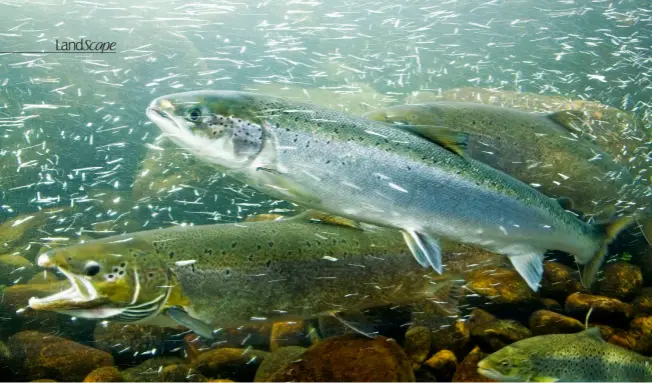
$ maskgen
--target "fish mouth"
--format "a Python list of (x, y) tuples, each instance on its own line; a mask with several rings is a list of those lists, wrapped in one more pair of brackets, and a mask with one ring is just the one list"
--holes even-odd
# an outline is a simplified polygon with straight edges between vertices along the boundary
[(164, 136), (168, 138), (179, 147), (185, 150), (225, 172), (232, 170), (239, 170), (247, 168), (252, 163), (250, 159), (240, 160), (234, 159), (229, 153), (229, 139), (212, 139), (201, 135), (195, 134), (184, 118), (178, 116), (173, 113), (174, 107), (172, 102), (164, 98), (158, 98), (151, 102), (146, 111), (146, 115), (154, 124), (158, 126)]
[(504, 375), (494, 369), (487, 367), (487, 364), (482, 361), (476, 366), (478, 373), (487, 378), (498, 381), (507, 382), (520, 382), (525, 380), (521, 379)]
[(40, 255), (37, 262), (39, 266), (58, 270), (67, 278), (70, 283), (71, 287), (51, 295), (42, 298), (36, 297), (29, 298), (28, 305), (35, 310), (42, 310), (55, 311), (84, 308), (100, 304), (102, 300), (97, 291), (90, 280), (83, 276), (78, 276), (62, 267), (55, 265), (47, 253)]

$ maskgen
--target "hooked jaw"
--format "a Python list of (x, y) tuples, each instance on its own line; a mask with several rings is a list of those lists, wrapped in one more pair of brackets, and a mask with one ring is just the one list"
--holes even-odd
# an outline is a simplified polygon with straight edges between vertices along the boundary
[(90, 280), (83, 276), (78, 276), (57, 265), (50, 253), (47, 252), (40, 255), (37, 259), (37, 264), (42, 267), (49, 268), (55, 268), (63, 274), (67, 278), (71, 285), (71, 287), (67, 289), (46, 297), (41, 298), (33, 297), (29, 299), (28, 303), (31, 308), (35, 310), (48, 310), (57, 311), (81, 307), (98, 299), (98, 295), (97, 291)]

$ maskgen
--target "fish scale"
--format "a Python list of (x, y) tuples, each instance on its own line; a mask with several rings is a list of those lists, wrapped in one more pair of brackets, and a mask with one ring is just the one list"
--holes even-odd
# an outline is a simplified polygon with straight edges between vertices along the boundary
[[(429, 266), (441, 273), (442, 267), (438, 237), (481, 247), (507, 256), (532, 289), (536, 290), (542, 275), (542, 261), (545, 250), (559, 250), (573, 254), (579, 263), (588, 265), (584, 271), (584, 281), (588, 286), (592, 283), (606, 253), (606, 245), (633, 220), (628, 216), (608, 226), (586, 224), (562, 208), (558, 203), (508, 175), (464, 155), (462, 148), (466, 135), (435, 127), (418, 130), (409, 130), (299, 102), (253, 93), (225, 91), (197, 91), (164, 96), (152, 101), (146, 114), (175, 143), (232, 176), (270, 195), (322, 211), (360, 221), (401, 230), (417, 262), (425, 267)], [(263, 128), (263, 139), (253, 156), (251, 149), (245, 154), (228, 148), (233, 145), (230, 135), (212, 135), (202, 119), (212, 120), (218, 116), (244, 121)], [(186, 116), (199, 114), (203, 116), (195, 121)]]
[[(346, 221), (333, 223), (313, 220), (316, 213), (305, 213), (298, 216), (279, 220), (171, 228), (124, 234), (51, 250), (40, 255), (38, 264), (45, 267), (55, 267), (65, 272), (71, 282), (86, 281), (81, 294), (70, 289), (48, 297), (30, 299), (30, 306), (37, 310), (50, 310), (87, 318), (171, 325), (171, 319), (196, 331), (206, 337), (210, 337), (211, 328), (240, 326), (246, 324), (301, 319), (342, 311), (356, 311), (388, 304), (405, 304), (431, 299), (449, 302), (448, 289), (453, 288), (452, 282), (427, 273), (413, 261), (410, 253), (398, 231), (365, 225), (355, 225)], [(447, 254), (460, 250), (448, 244)], [(93, 276), (88, 275), (88, 264), (94, 265)], [(116, 276), (112, 270), (125, 271)], [(444, 305), (454, 311), (454, 306)]]
[(511, 344), (487, 357), (478, 364), (479, 372), (489, 378), (501, 381), (574, 381), (617, 382), (650, 381), (652, 377), (652, 359), (604, 341), (601, 337), (599, 327), (594, 327), (577, 334), (556, 334), (533, 337)]

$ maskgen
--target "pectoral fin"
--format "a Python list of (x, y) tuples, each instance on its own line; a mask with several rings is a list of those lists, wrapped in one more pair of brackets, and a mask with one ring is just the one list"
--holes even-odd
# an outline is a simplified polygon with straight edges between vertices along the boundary
[(328, 314), (339, 321), (341, 324), (359, 334), (372, 339), (376, 337), (378, 333), (376, 329), (370, 322), (364, 321), (361, 323), (355, 323), (351, 321), (344, 319), (338, 312), (332, 311), (328, 313)]
[(426, 268), (430, 265), (438, 274), (442, 274), (442, 257), (440, 245), (437, 240), (423, 233), (410, 229), (403, 229), (402, 233), (407, 244), (413, 255), (417, 261), (422, 267)]
[(179, 307), (171, 307), (166, 309), (165, 309), (164, 313), (181, 325), (186, 327), (191, 330), (198, 335), (204, 338), (209, 339), (215, 339), (213, 334), (214, 328), (210, 325), (200, 320), (190, 316), (186, 311)]
[(289, 175), (281, 172), (273, 168), (263, 167), (256, 168), (256, 172), (263, 172), (266, 176), (264, 180), (260, 180), (256, 179), (256, 184), (261, 187), (274, 190), (274, 191), (283, 195), (296, 202), (304, 204), (317, 204), (320, 200), (310, 193), (303, 187), (299, 184), (293, 181)]
[(530, 253), (518, 254), (509, 256), (510, 260), (517, 271), (533, 291), (537, 291), (543, 274), (543, 262), (544, 256), (543, 252), (528, 252)]

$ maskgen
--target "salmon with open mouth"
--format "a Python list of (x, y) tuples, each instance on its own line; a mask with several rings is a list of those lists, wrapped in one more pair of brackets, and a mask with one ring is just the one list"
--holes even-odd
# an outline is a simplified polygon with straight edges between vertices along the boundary
[[(49, 310), (85, 318), (164, 325), (182, 324), (206, 339), (212, 337), (214, 329), (266, 322), (295, 320), (324, 315), (332, 315), (339, 319), (339, 312), (355, 312), (374, 306), (419, 302), (430, 299), (443, 309), (444, 316), (455, 312), (455, 301), (460, 292), (463, 281), (443, 278), (427, 273), (413, 260), (400, 232), (358, 223), (313, 212), (307, 212), (295, 217), (278, 220), (170, 228), (125, 234), (52, 250), (39, 256), (38, 265), (45, 267), (56, 268), (68, 278), (72, 287), (47, 297), (30, 299), (29, 304), (35, 310)], [(444, 251), (450, 255), (458, 247), (445, 243)], [(360, 330), (367, 334), (374, 331)]]

